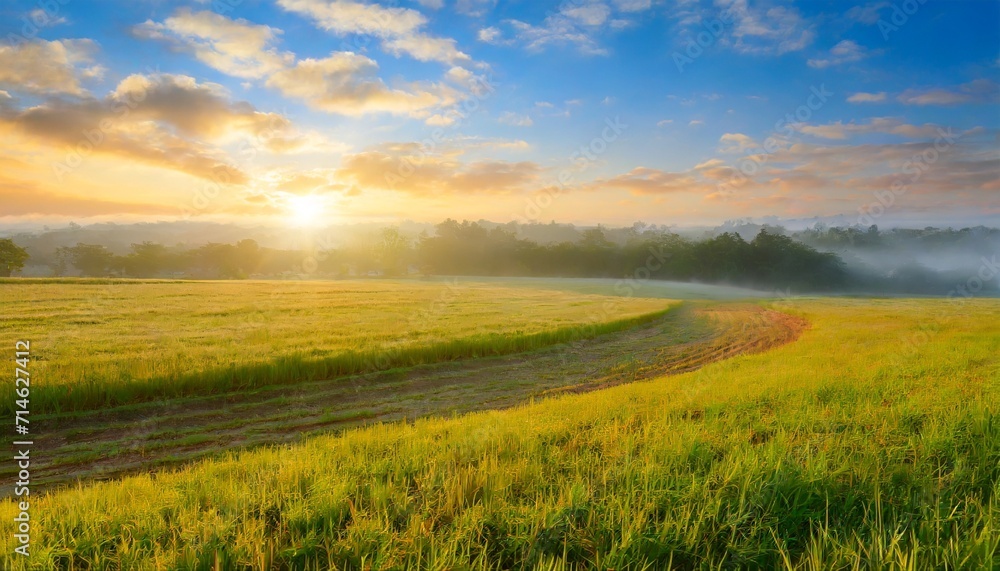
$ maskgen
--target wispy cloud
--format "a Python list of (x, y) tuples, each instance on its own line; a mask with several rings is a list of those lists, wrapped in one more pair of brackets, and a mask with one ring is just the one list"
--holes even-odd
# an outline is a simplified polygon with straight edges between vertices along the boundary
[(851, 40), (843, 40), (832, 48), (827, 56), (823, 58), (810, 59), (806, 62), (810, 67), (821, 69), (832, 66), (836, 66), (848, 63), (856, 62), (868, 57), (870, 51)]
[(995, 103), (1000, 101), (1000, 85), (988, 79), (978, 79), (956, 87), (916, 89), (908, 89), (898, 96), (899, 101), (908, 105), (953, 105), (973, 103)]
[(888, 96), (886, 92), (869, 93), (863, 92), (859, 92), (854, 94), (853, 94), (847, 98), (847, 102), (854, 103), (875, 103), (884, 102)]
[(139, 38), (168, 41), (182, 49), (189, 50), (199, 60), (207, 65), (231, 76), (247, 78), (259, 78), (288, 66), (295, 59), (291, 52), (279, 52), (273, 45), (282, 31), (269, 26), (252, 24), (244, 20), (233, 20), (210, 11), (193, 12), (183, 7), (161, 23), (148, 20), (132, 29)]

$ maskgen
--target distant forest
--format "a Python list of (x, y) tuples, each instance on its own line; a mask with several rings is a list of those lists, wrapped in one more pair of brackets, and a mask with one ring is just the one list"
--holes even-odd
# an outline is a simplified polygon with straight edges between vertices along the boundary
[[(998, 291), (995, 262), (1000, 242), (1000, 230), (984, 228), (879, 231), (877, 227), (828, 228), (821, 225), (793, 233), (778, 226), (730, 225), (701, 237), (683, 236), (665, 228), (641, 224), (615, 229), (601, 227), (580, 229), (567, 225), (537, 225), (533, 228), (478, 222), (447, 220), (414, 236), (394, 227), (371, 230), (337, 247), (284, 249), (262, 246), (252, 238), (223, 243), (165, 245), (150, 241), (132, 243), (126, 251), (116, 251), (103, 244), (82, 242), (43, 250), (39, 244), (47, 239), (36, 235), (15, 236), (14, 242), (27, 244), (36, 273), (43, 265), (51, 276), (224, 279), (262, 278), (466, 275), (475, 276), (599, 277), (625, 279), (656, 279), (728, 284), (770, 290), (805, 292), (846, 291), (944, 295), (978, 275), (980, 284), (973, 293)], [(524, 237), (557, 227), (566, 239), (542, 242)]]

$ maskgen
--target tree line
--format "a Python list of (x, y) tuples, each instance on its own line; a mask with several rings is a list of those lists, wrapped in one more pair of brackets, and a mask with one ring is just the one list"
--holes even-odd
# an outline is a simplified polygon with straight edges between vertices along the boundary
[[(211, 243), (194, 247), (165, 245), (149, 241), (134, 243), (124, 253), (116, 253), (103, 245), (84, 243), (37, 252), (35, 268), (47, 266), (52, 276), (77, 275), (102, 277), (238, 279), (252, 277), (323, 277), (437, 275), (640, 278), (731, 284), (770, 290), (883, 292), (944, 295), (974, 271), (961, 265), (946, 269), (932, 269), (910, 260), (908, 252), (940, 253), (939, 259), (954, 259), (956, 251), (975, 257), (965, 265), (978, 266), (978, 257), (994, 252), (1000, 230), (981, 228), (956, 230), (931, 228), (880, 232), (877, 227), (824, 228), (820, 225), (789, 235), (781, 226), (733, 224), (718, 233), (698, 237), (680, 235), (666, 228), (640, 224), (618, 229), (541, 225), (526, 228), (516, 225), (448, 220), (436, 225), (433, 231), (407, 235), (394, 227), (358, 236), (337, 248), (320, 251), (291, 250), (262, 247), (253, 238), (230, 243)], [(28, 253), (8, 238), (0, 241), (0, 275), (8, 276), (24, 267)], [(543, 241), (540, 236), (544, 231), (550, 237), (561, 233), (565, 239)], [(990, 291), (998, 290), (995, 280), (985, 285)], [(865, 252), (872, 253), (866, 260), (858, 257)]]
[[(731, 232), (702, 240), (690, 240), (667, 231), (651, 230), (635, 234), (622, 244), (610, 241), (601, 227), (584, 230), (578, 241), (543, 244), (517, 237), (516, 232), (500, 225), (489, 229), (475, 222), (447, 220), (437, 226), (434, 234), (423, 233), (414, 239), (403, 236), (398, 230), (388, 227), (369, 240), (321, 252), (288, 251), (263, 248), (250, 238), (233, 244), (212, 243), (185, 249), (148, 242), (132, 244), (129, 252), (120, 256), (101, 245), (80, 243), (58, 248), (51, 263), (53, 275), (152, 277), (186, 277), (232, 279), (273, 276), (285, 273), (308, 273), (332, 277), (374, 274), (392, 276), (415, 274), (432, 275), (578, 277), (632, 277), (729, 283), (758, 287), (792, 287), (800, 289), (823, 289), (844, 286), (847, 275), (837, 255), (822, 253), (783, 235), (762, 231), (750, 242)], [(25, 255), (7, 265), (10, 272), (24, 266)]]

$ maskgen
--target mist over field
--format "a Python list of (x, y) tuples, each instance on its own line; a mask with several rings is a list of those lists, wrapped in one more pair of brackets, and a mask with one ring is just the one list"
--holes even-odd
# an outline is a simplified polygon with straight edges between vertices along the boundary
[[(500, 224), (482, 220), (473, 223), (449, 221), (438, 225), (407, 222), (387, 228), (373, 224), (316, 228), (301, 236), (267, 227), (185, 222), (123, 225), (111, 223), (16, 232), (11, 236), (31, 255), (20, 275), (42, 277), (91, 275), (96, 277), (271, 278), (308, 277), (428, 277), (434, 275), (630, 278), (643, 264), (643, 255), (655, 253), (655, 268), (646, 268), (651, 278), (750, 287), (785, 295), (798, 292), (947, 295), (996, 295), (1000, 288), (997, 258), (1000, 247), (1000, 230), (981, 226), (970, 228), (927, 228), (830, 227), (820, 223), (792, 231), (777, 223), (759, 224), (740, 219), (710, 228), (687, 228), (650, 225), (639, 222), (627, 227), (579, 226), (568, 224)], [(791, 273), (817, 273), (815, 281), (798, 276), (757, 275), (725, 266), (740, 263), (744, 248), (762, 234), (789, 238), (794, 243), (831, 256), (821, 264), (793, 260), (785, 245), (774, 245), (762, 265), (791, 264)], [(733, 257), (731, 262), (713, 262), (719, 255)], [(451, 236), (461, 243), (437, 243)], [(234, 247), (227, 265), (225, 247)]]

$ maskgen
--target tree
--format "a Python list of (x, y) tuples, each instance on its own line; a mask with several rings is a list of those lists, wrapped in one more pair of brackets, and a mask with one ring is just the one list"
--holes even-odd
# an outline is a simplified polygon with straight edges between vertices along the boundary
[(115, 255), (102, 245), (94, 245), (79, 243), (75, 246), (60, 248), (73, 265), (85, 276), (96, 277), (106, 276), (115, 263)]
[(0, 277), (10, 277), (13, 273), (21, 270), (24, 266), (25, 261), (29, 258), (27, 251), (16, 244), (10, 239), (0, 239)]
[(128, 274), (135, 277), (152, 277), (166, 270), (168, 265), (169, 255), (165, 246), (146, 241), (140, 244), (131, 244), (132, 252), (124, 258), (124, 268)]
[(405, 258), (410, 246), (408, 239), (401, 234), (397, 228), (384, 228), (381, 232), (380, 239), (376, 246), (375, 253), (382, 266), (383, 272), (389, 276), (398, 276), (405, 272)]

